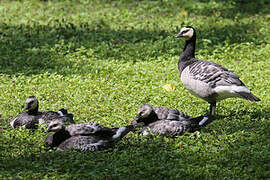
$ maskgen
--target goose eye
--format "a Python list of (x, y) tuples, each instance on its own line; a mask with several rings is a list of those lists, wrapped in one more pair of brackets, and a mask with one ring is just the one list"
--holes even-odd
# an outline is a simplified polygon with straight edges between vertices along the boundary
[(147, 111), (145, 110), (141, 112), (141, 116), (145, 116), (147, 113)]
[(50, 127), (56, 127), (58, 125), (56, 124), (55, 124)]
[(189, 30), (185, 30), (181, 33), (183, 34), (187, 33)]

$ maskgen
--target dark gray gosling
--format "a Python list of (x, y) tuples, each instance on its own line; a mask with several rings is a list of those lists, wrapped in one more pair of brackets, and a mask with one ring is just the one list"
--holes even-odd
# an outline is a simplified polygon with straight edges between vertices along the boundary
[(206, 117), (202, 116), (195, 118), (191, 117), (176, 109), (171, 109), (164, 107), (157, 107), (153, 108), (152, 106), (148, 104), (143, 104), (139, 109), (139, 111), (137, 117), (130, 123), (136, 127), (137, 125), (138, 127), (141, 122), (143, 125), (141, 131), (143, 136), (152, 135), (150, 134), (155, 135), (174, 136), (181, 135), (186, 132), (192, 132), (200, 130), (202, 127), (210, 123), (213, 119), (213, 117)]
[(77, 124), (73, 124), (66, 127), (61, 120), (53, 120), (48, 126), (46, 132), (55, 132), (52, 134), (48, 135), (45, 141), (45, 145), (51, 148), (55, 147), (61, 150), (66, 150), (70, 149), (75, 150), (82, 152), (91, 151), (97, 151), (106, 149), (112, 147), (115, 143), (121, 139), (127, 134), (134, 129), (133, 125), (117, 128), (111, 128), (105, 127), (97, 123), (93, 122)]
[(25, 104), (25, 108), (26, 112), (21, 113), (14, 118), (9, 121), (10, 125), (14, 128), (20, 127), (21, 126), (25, 126), (25, 128), (29, 129), (33, 129), (37, 128), (39, 124), (43, 123), (47, 123), (47, 124), (51, 121), (56, 118), (60, 118), (65, 122), (74, 122), (73, 119), (73, 114), (68, 113), (66, 109), (63, 108), (56, 112), (54, 111), (39, 111), (39, 103), (36, 97), (34, 96), (30, 96), (26, 99)]

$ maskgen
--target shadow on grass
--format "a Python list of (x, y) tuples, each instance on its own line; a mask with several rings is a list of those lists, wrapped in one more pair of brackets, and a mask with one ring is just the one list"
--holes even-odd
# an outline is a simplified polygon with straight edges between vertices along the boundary
[(217, 14), (223, 17), (230, 18), (234, 19), (236, 15), (237, 16), (243, 17), (251, 15), (255, 15), (258, 13), (264, 14), (268, 14), (270, 1), (266, 0), (259, 0), (255, 1), (251, 0), (199, 0), (181, 1), (177, 0), (165, 1), (156, 1), (149, 3), (146, 1), (135, 1), (128, 0), (124, 1), (120, 1), (120, 5), (128, 8), (132, 8), (140, 5), (148, 7), (150, 9), (156, 7), (163, 7), (162, 9), (158, 9), (157, 12), (165, 12), (169, 13), (169, 11), (178, 10), (184, 9), (190, 12), (190, 11), (197, 15), (211, 16)]
[(221, 17), (233, 19), (244, 18), (249, 16), (253, 16), (259, 14), (269, 14), (269, 8), (270, 2), (267, 0), (260, 0), (256, 1), (250, 0), (218, 0), (214, 1), (210, 0), (203, 0), (199, 2), (203, 2), (205, 7), (197, 9), (198, 8), (193, 8), (192, 11), (196, 12), (196, 14), (207, 16), (219, 16)]
[[(79, 58), (83, 57), (86, 59), (85, 62), (76, 65), (79, 73), (83, 69), (89, 58), (110, 62), (111, 59), (122, 61), (134, 61), (132, 62), (147, 60), (148, 57), (155, 58), (164, 55), (170, 50), (178, 46), (179, 41), (172, 38), (176, 32), (154, 31), (127, 29), (113, 30), (109, 28), (94, 26), (87, 24), (81, 24), (79, 28), (72, 24), (68, 23), (54, 27), (37, 25), (29, 26), (22, 25), (16, 26), (0, 25), (2, 39), (0, 41), (0, 65), (2, 73), (14, 75), (19, 74), (37, 74), (46, 72), (64, 74), (72, 74), (74, 66), (74, 57), (69, 57), (78, 55)], [(223, 44), (225, 40), (230, 43), (251, 42), (261, 42), (265, 37), (261, 34), (255, 34), (257, 24), (254, 22), (250, 24), (241, 24), (234, 26), (227, 26), (220, 28), (213, 25), (199, 30), (201, 33), (197, 42), (201, 43), (200, 38), (209, 38), (212, 42), (210, 46), (202, 44), (197, 47), (202, 48), (210, 48), (219, 44)], [(177, 53), (179, 55), (182, 50), (182, 46)], [(245, 33), (249, 31), (252, 33)]]
[[(82, 177), (103, 179), (106, 178), (114, 178), (125, 177), (125, 179), (129, 177), (145, 177), (143, 178), (154, 176), (159, 177), (164, 176), (164, 178), (170, 176), (170, 175), (163, 172), (164, 168), (171, 168), (178, 160), (174, 158), (178, 155), (167, 148), (160, 148), (166, 146), (162, 140), (157, 138), (154, 143), (154, 139), (143, 143), (141, 143), (131, 138), (132, 142), (127, 142), (124, 144), (118, 144), (117, 148), (98, 152), (81, 153), (69, 151), (64, 152), (56, 151), (46, 152), (42, 151), (41, 153), (35, 154), (22, 155), (21, 157), (15, 159), (6, 157), (4, 159), (6, 163), (0, 165), (2, 172), (4, 172), (4, 176), (11, 176), (15, 177), (21, 174), (21, 176), (35, 174), (56, 174), (61, 177), (64, 176), (68, 176), (74, 178)], [(163, 162), (171, 159), (172, 163), (167, 164), (169, 167), (165, 164), (161, 165), (160, 162)]]
[[(107, 178), (111, 179), (126, 178), (132, 178), (136, 179), (140, 178), (147, 179), (155, 177), (159, 179), (162, 178), (166, 179), (170, 178), (183, 177), (192, 178), (196, 177), (205, 178), (223, 176), (242, 176), (244, 172), (262, 171), (255, 176), (262, 177), (264, 172), (269, 168), (269, 163), (265, 163), (270, 160), (268, 155), (262, 153), (269, 150), (267, 147), (261, 145), (266, 142), (262, 139), (270, 139), (263, 134), (259, 140), (257, 133), (253, 133), (248, 141), (235, 138), (231, 141), (224, 141), (216, 140), (216, 144), (209, 146), (212, 142), (207, 142), (204, 146), (200, 140), (197, 140), (201, 143), (196, 146), (196, 139), (190, 145), (188, 141), (182, 144), (180, 139), (179, 145), (175, 146), (176, 144), (173, 139), (169, 142), (165, 142), (162, 138), (151, 138), (146, 141), (141, 142), (135, 139), (128, 139), (131, 141), (118, 145), (116, 149), (97, 152), (82, 153), (74, 152), (62, 152), (58, 151), (34, 153), (30, 152), (18, 158), (14, 158), (4, 157), (0, 167), (4, 177), (11, 177), (16, 178), (17, 176), (26, 177), (38, 177), (49, 176), (80, 178), (84, 177), (89, 179), (94, 178), (102, 179)], [(194, 136), (190, 136), (192, 139)]]
[[(27, 24), (15, 25), (0, 24), (0, 65), (1, 73), (13, 75), (22, 74), (27, 75), (45, 73), (45, 72), (63, 74), (83, 73), (87, 70), (85, 66), (91, 57), (93, 62), (100, 60), (109, 63), (111, 59), (125, 62), (129, 61), (136, 62), (155, 58), (169, 53), (171, 49), (178, 48), (177, 55), (183, 50), (178, 47), (179, 41), (171, 37), (176, 34), (175, 29), (168, 31), (158, 29), (154, 31), (143, 29), (138, 30), (131, 27), (119, 28), (118, 30), (110, 28), (109, 24), (101, 18), (88, 23), (76, 24), (72, 24), (63, 18), (51, 22), (47, 25), (43, 25), (33, 22)], [(255, 19), (244, 24), (242, 23), (220, 27), (216, 27), (214, 23), (205, 25), (198, 30), (199, 34), (198, 39), (199, 48), (213, 49), (217, 45), (224, 45), (225, 41), (230, 44), (234, 43), (249, 42), (253, 42), (258, 45), (263, 42), (265, 38), (263, 34), (257, 33), (260, 25)], [(267, 8), (267, 2), (262, 0), (258, 2), (237, 0), (226, 2), (228, 1), (217, 1), (217, 3), (231, 4), (231, 6), (218, 6), (218, 9), (205, 7), (198, 9), (194, 5), (190, 10), (194, 10), (198, 14), (210, 16), (217, 11), (222, 13), (217, 16), (233, 17), (240, 13), (241, 17), (245, 17), (259, 12), (264, 13)], [(171, 6), (180, 8), (186, 3), (175, 1), (168, 3), (161, 1), (161, 7), (167, 8), (168, 12), (172, 11)], [(129, 1), (120, 3), (135, 6), (144, 6), (148, 2), (142, 2), (135, 5), (133, 1)], [(84, 62), (76, 64), (76, 73), (74, 69), (76, 58), (69, 56), (77, 56), (80, 58), (84, 57)], [(200, 39), (207, 39), (211, 41), (211, 44), (206, 44)], [(154, 4), (149, 2), (149, 8)], [(211, 1), (206, 0), (205, 5)], [(177, 6), (180, 2), (181, 6)]]
[(264, 108), (262, 109), (257, 106), (253, 107), (255, 108), (242, 109), (238, 110), (229, 110), (228, 108), (228, 114), (224, 115), (218, 115), (217, 119), (211, 122), (217, 124), (214, 126), (218, 126), (221, 128), (215, 128), (213, 129), (217, 130), (218, 134), (224, 134), (222, 133), (230, 134), (234, 134), (234, 133), (243, 131), (249, 133), (264, 132), (265, 134), (269, 134), (268, 130), (270, 127), (270, 108)]
[[(143, 51), (143, 46), (148, 46), (163, 37), (170, 36), (166, 31), (152, 31), (129, 29), (117, 30), (113, 30), (103, 24), (94, 25), (86, 24), (80, 24), (80, 27), (76, 27), (74, 24), (68, 23), (61, 23), (53, 27), (33, 24), (33, 26), (27, 26), (23, 25), (17, 26), (0, 25), (1, 35), (2, 39), (0, 41), (0, 65), (2, 73), (11, 74), (16, 74), (20, 73), (25, 74), (36, 74), (48, 72), (64, 73), (60, 68), (69, 67), (71, 75), (74, 62), (71, 61), (72, 57), (69, 56), (78, 52), (79, 55), (87, 58), (92, 57), (98, 60), (104, 60), (109, 62), (111, 58), (119, 60), (127, 61), (127, 59), (130, 61), (142, 60), (146, 57)], [(162, 52), (153, 52), (147, 51), (154, 56), (159, 56)], [(81, 50), (82, 47), (88, 49), (86, 51)], [(91, 49), (93, 51), (87, 51)]]

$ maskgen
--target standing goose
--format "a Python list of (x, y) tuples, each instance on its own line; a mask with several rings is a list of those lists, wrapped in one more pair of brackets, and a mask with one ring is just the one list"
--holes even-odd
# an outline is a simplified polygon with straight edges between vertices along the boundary
[(133, 125), (117, 128), (111, 128), (105, 127), (97, 123), (93, 122), (77, 124), (73, 124), (66, 127), (63, 122), (59, 120), (53, 120), (48, 126), (46, 132), (55, 132), (52, 134), (48, 135), (45, 141), (45, 145), (51, 147), (56, 147), (61, 150), (70, 149), (74, 149), (81, 152), (102, 150), (113, 146), (115, 142), (119, 140), (135, 128)]
[(239, 78), (239, 76), (232, 71), (212, 62), (201, 60), (197, 60), (195, 57), (196, 33), (194, 28), (190, 26), (182, 28), (175, 38), (185, 37), (186, 41), (183, 51), (179, 58), (178, 64), (178, 68), (180, 73), (180, 77), (183, 84), (192, 94), (201, 98), (210, 103), (210, 115), (214, 116), (216, 109), (216, 102), (224, 99), (234, 97), (238, 97), (246, 99), (250, 101), (260, 101), (260, 99), (253, 95), (250, 91)]
[(56, 112), (54, 111), (44, 111), (42, 112), (38, 111), (39, 106), (39, 102), (35, 96), (30, 96), (26, 99), (25, 104), (25, 106), (26, 112), (21, 113), (14, 118), (9, 121), (11, 126), (14, 128), (20, 127), (21, 126), (25, 126), (25, 128), (30, 129), (37, 128), (38, 124), (45, 123), (49, 123), (52, 119), (57, 118), (61, 118), (64, 122), (67, 121), (73, 122), (73, 116), (72, 114), (68, 114), (66, 109), (63, 108)]
[(148, 136), (146, 135), (154, 134), (170, 136), (174, 136), (183, 134), (185, 132), (193, 132), (198, 130), (203, 126), (204, 126), (209, 123), (212, 119), (210, 118), (201, 116), (196, 118), (193, 118), (187, 115), (186, 115), (180, 111), (175, 109), (171, 109), (163, 107), (157, 107), (153, 108), (151, 105), (147, 104), (143, 104), (139, 109), (139, 111), (137, 117), (130, 123), (135, 126), (140, 123), (144, 123), (141, 131), (143, 136)]

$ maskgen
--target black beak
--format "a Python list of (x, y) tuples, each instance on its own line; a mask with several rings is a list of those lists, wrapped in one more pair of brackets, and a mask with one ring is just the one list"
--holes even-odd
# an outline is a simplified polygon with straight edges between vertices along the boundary
[(50, 129), (46, 129), (45, 132), (46, 133), (50, 132)]
[(134, 118), (131, 122), (131, 125), (135, 125), (139, 123), (138, 121), (141, 117), (141, 114), (138, 114), (135, 119)]
[(133, 119), (130, 123), (130, 125), (135, 125), (139, 122), (137, 122), (137, 118)]
[(182, 32), (178, 33), (179, 34), (175, 35), (175, 38), (179, 38), (184, 36), (180, 33)]

